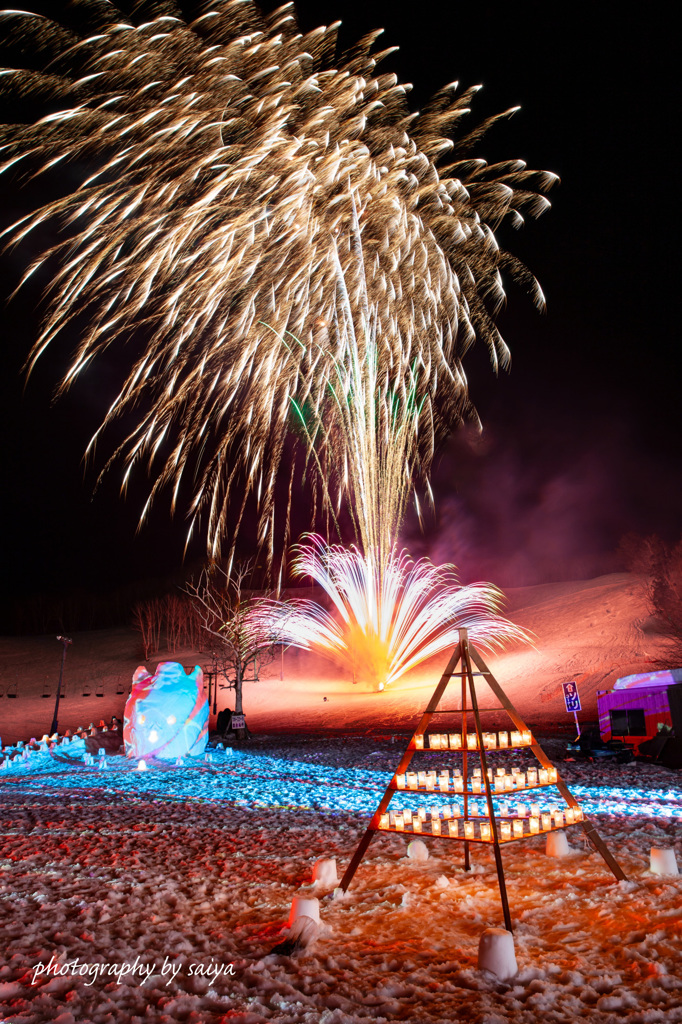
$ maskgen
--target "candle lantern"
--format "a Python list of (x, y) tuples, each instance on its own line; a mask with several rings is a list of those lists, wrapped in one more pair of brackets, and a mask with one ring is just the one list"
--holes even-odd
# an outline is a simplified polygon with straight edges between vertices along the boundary
[[(512, 930), (500, 844), (553, 833), (553, 829), (583, 822), (583, 813), (532, 735), (513, 707), (496, 679), (468, 638), (467, 629), (461, 628), (454, 652), (378, 809), (339, 885), (345, 893), (376, 829), (428, 834), (433, 842), (444, 836), (464, 843), (464, 870), (471, 869), (471, 843), (495, 844), (495, 861), (506, 930)], [(389, 805), (398, 789), (428, 794), (425, 801), (454, 801), (391, 812)], [(582, 823), (592, 841), (617, 879), (626, 878), (594, 828)], [(442, 754), (430, 762), (437, 770), (409, 771), (414, 754), (426, 747)], [(445, 701), (442, 710), (459, 717), (445, 719), (454, 727), (450, 733), (432, 732), (434, 715), (440, 714), (440, 703), (447, 690), (455, 700)], [(486, 755), (486, 751), (516, 750), (528, 750), (521, 766), (504, 765), (505, 753)], [(489, 700), (478, 701), (476, 691), (480, 685), (491, 691), (499, 706), (488, 708)], [(561, 805), (540, 796), (551, 786), (558, 786), (563, 797)], [(505, 711), (508, 716), (507, 727), (497, 731), (483, 731)], [(510, 793), (517, 791), (510, 809)], [(537, 794), (531, 791), (539, 785), (544, 788)], [(530, 803), (515, 803), (526, 796)], [(557, 790), (551, 790), (553, 800), (557, 799)], [(496, 718), (484, 718), (490, 712)]]

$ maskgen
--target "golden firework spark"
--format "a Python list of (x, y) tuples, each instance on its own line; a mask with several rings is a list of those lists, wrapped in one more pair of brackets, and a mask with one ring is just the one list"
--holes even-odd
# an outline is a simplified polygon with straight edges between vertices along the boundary
[[(137, 423), (118, 452), (124, 459), (123, 488), (137, 463), (158, 464), (142, 519), (162, 487), (170, 486), (172, 507), (188, 492), (191, 529), (203, 515), (210, 553), (218, 556), (236, 493), (242, 516), (250, 494), (258, 499), (262, 538), (272, 551), (275, 534), (274, 484), (291, 420), (294, 395), (321, 410), (342, 353), (327, 326), (339, 318), (337, 260), (354, 310), (364, 289), (352, 225), (357, 215), (368, 300), (377, 320), (377, 381), (387, 394), (407, 367), (418, 383), (415, 402), (428, 398), (420, 449), (425, 468), (437, 439), (470, 409), (462, 357), (476, 336), (487, 346), (494, 367), (507, 365), (509, 352), (493, 321), (505, 297), (500, 273), (522, 281), (539, 304), (543, 297), (531, 273), (497, 244), (495, 233), (504, 220), (542, 213), (553, 177), (514, 160), (488, 166), (471, 149), (496, 117), (466, 132), (463, 123), (476, 90), (447, 86), (416, 115), (409, 111), (405, 86), (376, 66), (389, 51), (371, 52), (379, 32), (368, 34), (347, 54), (337, 57), (337, 24), (301, 34), (291, 4), (265, 16), (249, 1), (211, 3), (190, 23), (178, 17), (175, 3), (147, 22), (124, 16), (113, 4), (82, 0), (79, 11), (88, 23), (80, 35), (44, 17), (9, 11), (0, 14), (0, 27), (43, 62), (42, 71), (6, 70), (0, 76), (0, 91), (20, 105), (26, 95), (49, 111), (35, 122), (0, 125), (0, 174), (31, 177), (67, 171), (73, 190), (16, 223), (9, 232), (15, 243), (45, 225), (60, 239), (30, 267), (27, 278), (53, 256), (60, 264), (49, 288), (49, 309), (27, 367), (77, 318), (88, 322), (60, 388), (67, 389), (109, 345), (145, 339), (100, 429), (132, 409)], [(288, 349), (279, 340), (292, 334), (302, 345)], [(411, 394), (411, 380), (397, 390)]]

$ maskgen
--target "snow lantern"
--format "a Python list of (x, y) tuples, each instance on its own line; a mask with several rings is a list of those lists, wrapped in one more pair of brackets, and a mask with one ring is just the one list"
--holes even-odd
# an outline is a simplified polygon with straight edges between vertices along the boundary
[(186, 755), (197, 756), (204, 752), (207, 743), (209, 709), (203, 686), (203, 673), (198, 665), (188, 674), (179, 663), (165, 662), (157, 665), (156, 672), (152, 676), (143, 665), (134, 672), (131, 694), (125, 706), (123, 737), (127, 755), (137, 758), (154, 757), (173, 760)]
[(289, 928), (293, 925), (296, 919), (303, 917), (311, 919), (318, 924), (320, 923), (319, 902), (318, 898), (313, 898), (298, 896), (293, 896), (288, 922)]
[(500, 928), (488, 928), (481, 935), (479, 943), (478, 960), (478, 969), (489, 971), (502, 980), (506, 980), (515, 975), (518, 970), (515, 954), (513, 937), (511, 932)]

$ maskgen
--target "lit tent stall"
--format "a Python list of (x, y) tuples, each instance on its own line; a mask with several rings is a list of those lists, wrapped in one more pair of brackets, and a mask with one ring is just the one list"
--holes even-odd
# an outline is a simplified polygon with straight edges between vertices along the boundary
[(600, 733), (603, 739), (620, 738), (626, 743), (632, 745), (636, 753), (651, 756), (670, 767), (682, 767), (682, 668), (626, 676), (617, 679), (611, 691), (599, 691), (597, 695)]

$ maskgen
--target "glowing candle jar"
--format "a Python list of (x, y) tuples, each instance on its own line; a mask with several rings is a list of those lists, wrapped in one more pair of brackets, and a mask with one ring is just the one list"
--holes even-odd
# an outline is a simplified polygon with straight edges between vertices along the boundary
[(506, 817), (510, 815), (510, 805), (506, 802), (501, 802), (499, 806), (499, 816)]
[(464, 781), (462, 777), (456, 777), (454, 780), (454, 789), (456, 793), (463, 793), (464, 789)]
[(405, 790), (406, 780), (405, 774), (400, 774), (396, 776), (396, 785), (397, 789), (401, 790)]
[(564, 816), (563, 812), (559, 810), (555, 810), (553, 814), (554, 821), (555, 827), (559, 828), (564, 825)]
[(498, 733), (498, 744), (499, 748), (503, 749), (507, 749), (509, 745), (509, 737), (508, 732), (504, 731)]
[(473, 773), (474, 777), (481, 777), (481, 768), (479, 767), (475, 767)]
[(406, 773), (406, 778), (407, 788), (411, 790), (417, 790), (418, 784), (418, 777), (417, 773), (413, 772)]
[(524, 833), (524, 821), (516, 818), (513, 822), (513, 830), (514, 838), (521, 838)]
[(505, 769), (502, 767), (498, 767), (496, 770), (496, 776), (501, 776), (502, 778), (505, 774)]
[(440, 734), (434, 734), (436, 733), (428, 735), (430, 749), (441, 749), (441, 739)]
[(418, 781), (419, 787), (426, 787), (426, 771), (418, 771)]
[(441, 734), (441, 749), (448, 749), (449, 743), (449, 739), (448, 734)]
[(414, 736), (415, 748), (417, 749), (424, 749), (424, 737), (421, 733)]
[(527, 782), (528, 786), (536, 786), (538, 783), (537, 770), (533, 768), (529, 768), (527, 772)]
[(574, 809), (574, 821), (579, 822), (583, 820), (584, 816), (582, 808), (579, 806)]
[(514, 779), (516, 787), (520, 789), (525, 788), (526, 784), (526, 776), (525, 772), (521, 771), (516, 771), (514, 774)]
[(500, 836), (503, 841), (510, 840), (512, 836), (512, 827), (510, 822), (505, 821), (500, 823)]
[(434, 791), (437, 777), (435, 772), (431, 771), (426, 774), (426, 787), (427, 791), (432, 792)]
[(574, 808), (568, 806), (565, 812), (565, 816), (566, 824), (573, 824), (575, 821), (575, 815)]
[(388, 829), (390, 825), (390, 818), (388, 813), (384, 813), (380, 816), (379, 829)]
[(453, 734), (449, 734), (449, 741), (450, 749), (461, 750), (462, 748), (462, 738), (460, 733)]
[(419, 807), (417, 814), (418, 818), (423, 823), (426, 819), (426, 812), (425, 808), (421, 807)]
[(432, 834), (439, 835), (441, 834), (441, 821), (439, 817), (437, 818), (431, 818), (431, 828)]
[(404, 831), (404, 818), (402, 813), (396, 813), (394, 821), (395, 827), (398, 831)]
[(480, 822), (480, 836), (482, 840), (487, 841), (491, 841), (491, 826), (489, 822)]
[(444, 820), (449, 820), (452, 816), (452, 810), (449, 804), (444, 804), (441, 809)]
[(558, 780), (558, 772), (555, 767), (551, 767), (548, 769), (549, 781), (550, 784), (555, 784)]
[(520, 819), (526, 817), (528, 813), (528, 809), (526, 804), (521, 803), (517, 805), (517, 815)]
[(488, 778), (492, 783), (493, 779), (493, 770), (492, 768), (488, 768), (487, 773)]
[(539, 817), (540, 815), (540, 808), (539, 804), (535, 803), (531, 803), (530, 808), (530, 813), (532, 816)]
[(512, 731), (510, 739), (512, 747), (522, 746), (521, 733), (517, 731)]
[(477, 737), (475, 733), (467, 733), (467, 750), (477, 750), (478, 744)]
[(414, 833), (422, 833), (422, 822), (419, 817), (415, 816), (412, 821), (412, 828)]
[(474, 821), (464, 821), (464, 835), (465, 839), (474, 839)]
[(496, 793), (501, 793), (505, 791), (505, 782), (504, 777), (496, 776), (494, 782), (494, 788)]
[(504, 787), (505, 791), (510, 792), (508, 791), (513, 791), (514, 785), (513, 775), (508, 774), (504, 776)]
[(541, 817), (542, 829), (546, 831), (550, 829), (552, 825), (551, 814), (547, 812), (543, 812)]
[(521, 734), (522, 744), (525, 745), (532, 745), (532, 736), (530, 730), (523, 730)]
[(403, 813), (403, 817), (405, 825), (411, 824), (412, 820), (412, 810), (409, 808), (405, 808), (402, 813)]
[(532, 815), (529, 820), (529, 826), (531, 834), (538, 834), (540, 829), (540, 823), (538, 817)]
[(439, 774), (439, 785), (442, 790), (447, 790), (449, 787), (449, 770), (442, 770)]
[(549, 774), (547, 769), (540, 769), (539, 774), (539, 785), (549, 785)]
[(484, 749), (494, 749), (496, 746), (496, 735), (493, 733), (483, 733)]
[(473, 793), (480, 794), (482, 790), (482, 781), (480, 777), (474, 777), (471, 781), (471, 789)]
[(457, 819), (451, 819), (447, 821), (448, 828), (448, 832), (451, 837), (457, 837), (459, 833), (459, 828)]

